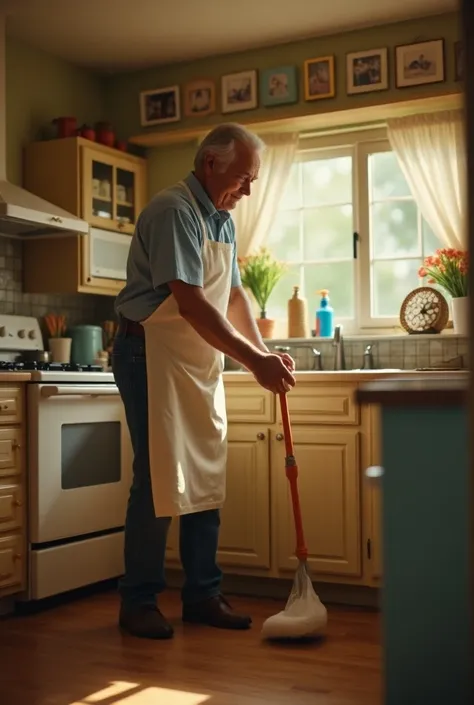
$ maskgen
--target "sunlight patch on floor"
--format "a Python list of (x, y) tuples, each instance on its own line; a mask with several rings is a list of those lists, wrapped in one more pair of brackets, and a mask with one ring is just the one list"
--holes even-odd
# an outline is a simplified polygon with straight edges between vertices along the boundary
[(106, 701), (108, 705), (201, 705), (209, 700), (209, 696), (203, 694), (193, 693), (151, 686), (143, 688), (140, 684), (125, 682), (113, 682), (107, 687), (103, 689), (69, 705), (100, 705), (100, 703)]

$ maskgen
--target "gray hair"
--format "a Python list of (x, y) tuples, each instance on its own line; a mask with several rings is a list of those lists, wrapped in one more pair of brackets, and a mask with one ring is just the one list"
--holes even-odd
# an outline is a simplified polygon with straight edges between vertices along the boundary
[(205, 158), (209, 155), (213, 155), (219, 162), (221, 166), (221, 171), (225, 172), (235, 157), (235, 147), (237, 141), (260, 153), (265, 147), (264, 142), (256, 135), (252, 133), (244, 127), (236, 123), (226, 123), (218, 126), (208, 133), (200, 145), (194, 159), (194, 168), (198, 171), (204, 164)]

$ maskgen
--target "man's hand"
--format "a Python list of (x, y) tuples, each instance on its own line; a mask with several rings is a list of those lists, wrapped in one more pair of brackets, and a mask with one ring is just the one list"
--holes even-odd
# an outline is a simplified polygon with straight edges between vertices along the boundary
[(289, 363), (284, 360), (279, 354), (268, 353), (258, 360), (252, 367), (250, 371), (254, 374), (256, 381), (263, 387), (276, 394), (285, 393), (291, 389), (295, 384), (295, 379), (292, 373), (287, 366)]
[(292, 357), (286, 353), (284, 352), (278, 352), (274, 353), (276, 354), (280, 357), (287, 368), (292, 374), (295, 370), (295, 363)]

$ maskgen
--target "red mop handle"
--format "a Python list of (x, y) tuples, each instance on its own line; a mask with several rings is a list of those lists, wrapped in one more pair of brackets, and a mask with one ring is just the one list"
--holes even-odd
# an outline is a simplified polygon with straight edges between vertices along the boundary
[(297, 480), (298, 476), (298, 468), (295, 462), (293, 441), (288, 408), (287, 398), (285, 393), (280, 393), (280, 400), (282, 421), (286, 453), (286, 458), (285, 463), (286, 473), (290, 486), (296, 534), (296, 542), (297, 544), (295, 554), (299, 560), (306, 560), (308, 555), (308, 550), (305, 543)]

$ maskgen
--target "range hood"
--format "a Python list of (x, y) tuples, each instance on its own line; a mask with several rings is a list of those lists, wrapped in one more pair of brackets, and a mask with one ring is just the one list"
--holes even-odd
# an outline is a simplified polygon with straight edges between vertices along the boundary
[(6, 116), (5, 65), (6, 61), (5, 42), (5, 17), (0, 14), (0, 236), (19, 238), (46, 237), (85, 234), (89, 233), (89, 224), (83, 220), (42, 199), (20, 187), (8, 182), (6, 172)]

